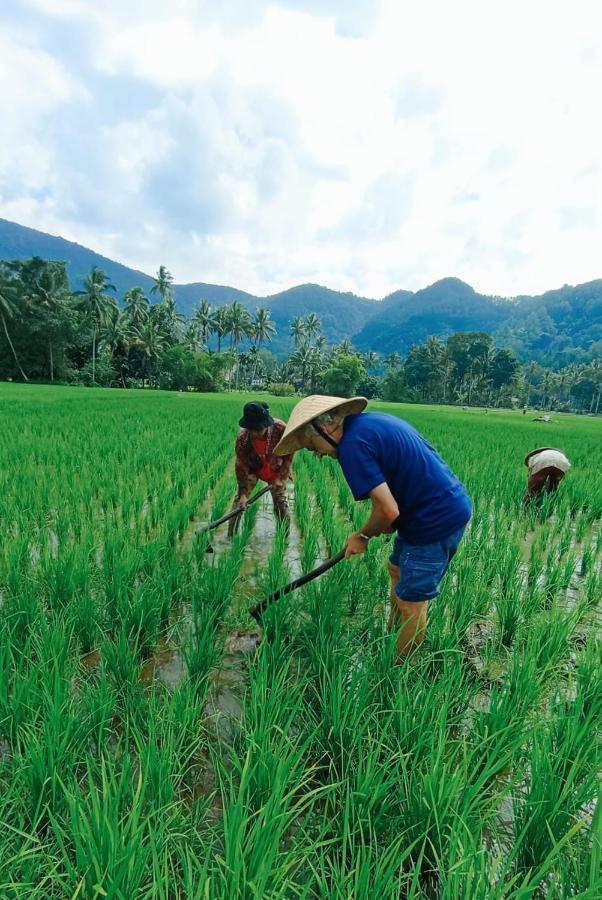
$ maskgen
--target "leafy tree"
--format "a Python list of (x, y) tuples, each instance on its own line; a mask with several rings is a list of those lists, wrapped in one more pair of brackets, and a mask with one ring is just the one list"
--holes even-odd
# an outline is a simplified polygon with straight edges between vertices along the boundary
[(512, 351), (504, 348), (500, 349), (494, 351), (489, 368), (489, 378), (494, 388), (498, 390), (504, 386), (509, 384), (515, 377), (519, 368), (518, 362)]
[(329, 394), (346, 397), (355, 394), (359, 383), (366, 377), (366, 370), (360, 358), (355, 355), (339, 355), (333, 366), (326, 371), (323, 376), (324, 387)]

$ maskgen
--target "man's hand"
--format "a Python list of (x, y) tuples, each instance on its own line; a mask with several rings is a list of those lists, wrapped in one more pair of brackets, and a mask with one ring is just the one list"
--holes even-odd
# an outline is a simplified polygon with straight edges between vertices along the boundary
[(242, 510), (246, 510), (248, 506), (248, 497), (244, 494), (240, 496), (239, 501), (239, 506)]
[(364, 553), (367, 547), (368, 541), (360, 536), (358, 531), (350, 536), (347, 542), (345, 553), (345, 559), (347, 559), (353, 555)]

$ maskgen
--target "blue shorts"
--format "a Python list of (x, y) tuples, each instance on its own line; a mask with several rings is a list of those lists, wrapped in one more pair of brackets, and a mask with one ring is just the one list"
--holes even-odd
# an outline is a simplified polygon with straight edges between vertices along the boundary
[(396, 587), (396, 594), (401, 599), (409, 601), (421, 601), (435, 598), (439, 592), (439, 585), (447, 570), (450, 562), (457, 550), (465, 530), (466, 525), (444, 539), (434, 543), (419, 545), (407, 543), (399, 534), (396, 536), (390, 562), (400, 568), (400, 579)]

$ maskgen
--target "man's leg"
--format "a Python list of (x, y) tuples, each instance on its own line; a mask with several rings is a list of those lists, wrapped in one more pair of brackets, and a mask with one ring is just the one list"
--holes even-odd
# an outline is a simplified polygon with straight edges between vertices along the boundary
[[(257, 483), (257, 477), (252, 474), (249, 478), (249, 482), (247, 488), (244, 490), (239, 487), (235, 496), (232, 507), (233, 510), (238, 507), (240, 503), (240, 498), (244, 493), (248, 497)], [(228, 529), (228, 535), (231, 539), (236, 534), (239, 529), (242, 517), (242, 513), (229, 520)]]
[(275, 514), (278, 521), (284, 523), (287, 528), (290, 526), (290, 516), (287, 496), (286, 483), (278, 483), (271, 485), (270, 490), (273, 502)]
[(397, 594), (396, 588), (400, 580), (400, 568), (389, 561), (388, 568), (391, 582), (390, 591), (390, 606), (389, 629), (398, 628), (398, 634), (396, 646), (398, 660), (401, 661), (411, 654), (423, 641), (427, 630), (428, 600), (420, 601), (411, 601), (400, 599)]

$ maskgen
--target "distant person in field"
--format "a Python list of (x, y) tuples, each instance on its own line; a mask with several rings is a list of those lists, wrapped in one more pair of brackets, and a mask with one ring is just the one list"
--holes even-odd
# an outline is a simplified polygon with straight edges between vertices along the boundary
[(527, 454), (524, 462), (528, 469), (528, 481), (524, 501), (527, 504), (537, 498), (541, 501), (546, 493), (555, 492), (566, 473), (570, 469), (571, 464), (566, 456), (562, 451), (552, 448), (539, 448)]
[[(285, 423), (272, 417), (267, 403), (255, 401), (245, 404), (242, 417), (239, 422), (240, 428), (235, 444), (235, 469), (238, 488), (233, 508), (240, 507), (246, 509), (249, 497), (259, 480), (269, 484), (276, 517), (288, 525), (289, 513), (286, 491), (286, 483), (290, 476), (293, 454), (282, 456), (275, 455), (274, 449), (284, 434)], [(240, 515), (230, 521), (229, 535), (233, 536), (240, 524)]]
[(398, 628), (397, 651), (401, 660), (423, 641), (426, 634), (428, 603), (438, 595), (440, 583), (459, 545), (472, 512), (471, 502), (462, 484), (426, 439), (408, 423), (394, 416), (363, 412), (368, 402), (364, 397), (347, 398), (311, 396), (300, 401), (292, 411), (282, 439), (276, 448), (276, 454), (289, 454), (301, 448), (308, 449), (319, 457), (327, 455), (337, 459), (356, 501), (370, 498), (372, 506), (371, 514), (363, 527), (348, 538), (345, 558), (365, 552), (370, 539), (384, 533), (397, 532), (388, 567), (391, 583), (389, 628)]

